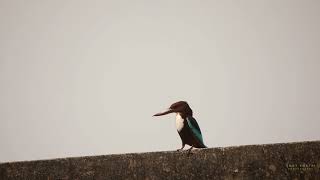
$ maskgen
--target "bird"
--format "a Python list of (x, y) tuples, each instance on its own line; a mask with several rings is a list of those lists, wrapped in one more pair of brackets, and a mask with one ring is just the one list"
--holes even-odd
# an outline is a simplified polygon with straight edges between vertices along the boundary
[(176, 128), (182, 142), (182, 146), (179, 150), (178, 148), (177, 151), (183, 151), (184, 148), (186, 144), (190, 146), (192, 146), (187, 150), (191, 151), (193, 147), (194, 148), (207, 148), (207, 147), (204, 143), (201, 131), (199, 126), (196, 120), (193, 116), (193, 112), (192, 110), (186, 101), (180, 101), (173, 103), (166, 111), (155, 114), (152, 116), (161, 116), (172, 113), (176, 113)]

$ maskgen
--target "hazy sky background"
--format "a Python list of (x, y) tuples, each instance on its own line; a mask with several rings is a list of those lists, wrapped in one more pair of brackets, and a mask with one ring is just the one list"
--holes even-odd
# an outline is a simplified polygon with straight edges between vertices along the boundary
[(181, 147), (181, 142), (175, 128), (174, 114), (156, 118), (151, 116), (165, 109), (172, 103), (179, 100), (188, 101), (201, 128), (206, 146), (215, 147), (254, 144), (316, 140), (320, 140), (320, 0), (257, 0), (235, 1), (174, 1), (170, 0), (154, 1), (89, 1), (67, 0), (60, 1), (38, 0), (29, 1), (17, 0), (0, 0), (0, 161), (31, 160), (75, 156), (136, 152), (174, 150)]

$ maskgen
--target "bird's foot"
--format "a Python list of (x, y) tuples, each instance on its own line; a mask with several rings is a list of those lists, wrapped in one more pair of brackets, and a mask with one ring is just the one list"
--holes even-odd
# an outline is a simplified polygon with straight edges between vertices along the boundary
[(184, 149), (185, 145), (183, 143), (182, 146), (179, 150), (178, 148), (177, 151), (180, 151), (178, 152), (183, 151), (184, 151)]
[(191, 152), (193, 148), (193, 146), (191, 146), (187, 151), (187, 152), (188, 155), (193, 154)]

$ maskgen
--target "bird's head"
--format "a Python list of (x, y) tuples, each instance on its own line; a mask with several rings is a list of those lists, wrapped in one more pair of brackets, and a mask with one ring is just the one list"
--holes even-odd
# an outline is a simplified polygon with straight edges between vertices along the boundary
[(158, 113), (152, 116), (160, 116), (165, 115), (171, 113), (178, 113), (182, 115), (183, 116), (192, 116), (193, 113), (192, 110), (186, 101), (179, 101), (177, 102), (172, 104), (166, 111)]

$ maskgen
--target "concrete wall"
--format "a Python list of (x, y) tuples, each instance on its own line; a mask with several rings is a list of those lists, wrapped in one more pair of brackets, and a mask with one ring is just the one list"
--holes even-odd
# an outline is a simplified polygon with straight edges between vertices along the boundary
[(13, 179), (83, 179), (320, 179), (320, 141), (313, 142), (290, 143), (284, 144), (255, 145), (221, 148), (213, 148), (193, 151), (190, 155), (186, 152), (174, 152), (176, 151), (112, 155), (59, 159), (22, 162), (4, 163), (0, 164), (0, 180)]

